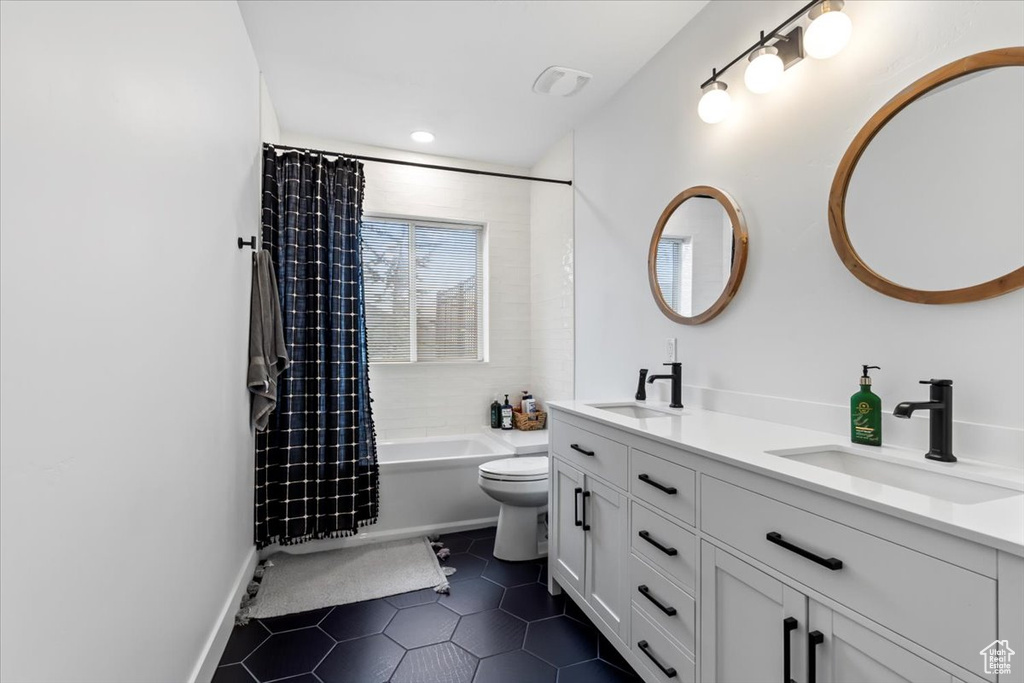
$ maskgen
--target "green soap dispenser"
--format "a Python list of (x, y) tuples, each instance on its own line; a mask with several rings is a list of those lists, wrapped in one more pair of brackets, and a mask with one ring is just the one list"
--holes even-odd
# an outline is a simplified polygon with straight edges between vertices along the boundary
[(877, 446), (882, 446), (881, 411), (881, 398), (871, 390), (871, 379), (868, 374), (870, 369), (882, 369), (878, 366), (863, 365), (863, 373), (860, 379), (860, 390), (851, 397), (851, 442), (858, 444)]

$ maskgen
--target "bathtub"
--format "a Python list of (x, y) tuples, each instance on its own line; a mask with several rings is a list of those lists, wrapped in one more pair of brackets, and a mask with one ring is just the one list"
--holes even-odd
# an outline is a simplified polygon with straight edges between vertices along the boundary
[(428, 463), (430, 468), (463, 467), (469, 465), (468, 460), (476, 460), (474, 468), (481, 463), (491, 459), (509, 457), (513, 454), (512, 450), (483, 434), (475, 435), (460, 435), (386, 441), (378, 443), (378, 460), (382, 473), (386, 470), (394, 470), (414, 468), (421, 469)]
[(381, 503), (378, 523), (365, 529), (367, 540), (391, 538), (434, 533), (442, 533), (495, 524), (500, 506), (481, 490), (478, 483), (478, 466), (487, 461), (512, 457), (515, 451), (482, 434), (470, 434), (387, 441), (378, 443)]
[[(484, 493), (478, 485), (478, 465), (491, 460), (513, 457), (518, 449), (490, 437), (486, 433), (385, 441), (377, 443), (379, 469), (380, 505), (378, 523), (362, 528), (357, 535), (336, 539), (318, 540), (281, 549), (291, 553), (301, 554), (424, 535), (447, 533), (497, 524), (499, 504)], [(275, 546), (261, 554), (266, 555), (279, 548)]]

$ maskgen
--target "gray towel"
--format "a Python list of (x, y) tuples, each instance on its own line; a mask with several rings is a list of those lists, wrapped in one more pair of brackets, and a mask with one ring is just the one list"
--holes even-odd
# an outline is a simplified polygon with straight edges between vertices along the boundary
[(265, 431), (270, 414), (276, 406), (277, 379), (290, 364), (284, 339), (283, 324), (277, 286), (269, 253), (261, 249), (255, 256), (253, 269), (250, 328), (249, 361), (247, 384), (252, 395), (251, 417), (252, 423), (258, 431)]

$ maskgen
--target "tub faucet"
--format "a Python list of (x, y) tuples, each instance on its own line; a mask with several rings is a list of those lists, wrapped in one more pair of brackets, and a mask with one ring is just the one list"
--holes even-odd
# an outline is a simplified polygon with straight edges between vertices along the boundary
[(929, 450), (925, 458), (945, 462), (956, 462), (957, 458), (952, 454), (952, 379), (932, 379), (919, 382), (930, 386), (930, 400), (926, 402), (900, 402), (893, 411), (893, 415), (900, 418), (909, 418), (917, 410), (930, 410), (930, 439)]
[(682, 382), (681, 373), (681, 362), (675, 362), (663, 364), (672, 367), (671, 374), (667, 375), (650, 375), (646, 381), (650, 384), (657, 380), (666, 379), (671, 379), (671, 398), (670, 407), (675, 408), (684, 408), (681, 399)]

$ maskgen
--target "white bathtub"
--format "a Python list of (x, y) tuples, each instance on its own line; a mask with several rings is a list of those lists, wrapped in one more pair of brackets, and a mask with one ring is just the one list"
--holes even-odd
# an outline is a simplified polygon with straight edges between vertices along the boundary
[(261, 552), (264, 557), (279, 549), (298, 554), (437, 533), (441, 534), (497, 524), (499, 504), (481, 491), (478, 482), (478, 465), (488, 461), (522, 455), (546, 455), (546, 436), (521, 432), (508, 432), (491, 437), (485, 433), (384, 441), (377, 444), (380, 479), (380, 507), (378, 523), (360, 529), (360, 533), (351, 537), (314, 541), (284, 548), (272, 547)]
[(476, 465), (491, 459), (509, 457), (513, 454), (511, 449), (500, 444), (485, 435), (461, 435), (387, 441), (378, 443), (378, 460), (382, 472), (413, 467), (426, 463), (431, 463), (430, 467), (459, 467), (466, 466), (469, 459), (477, 459)]
[[(481, 491), (478, 482), (478, 466), (484, 462), (514, 456), (515, 449), (482, 433), (378, 442), (380, 501), (379, 519), (375, 525), (362, 527), (356, 536), (314, 541), (281, 549), (291, 553), (301, 554), (370, 543), (425, 535), (447, 533), (497, 524), (499, 504)], [(280, 548), (274, 546), (261, 552), (265, 557)]]
[(513, 456), (514, 451), (483, 434), (471, 434), (378, 442), (378, 458), (380, 473), (380, 510), (378, 523), (368, 527), (355, 539), (373, 540), (434, 533), (442, 533), (495, 524), (500, 506), (481, 490), (478, 483), (478, 466), (484, 462)]

